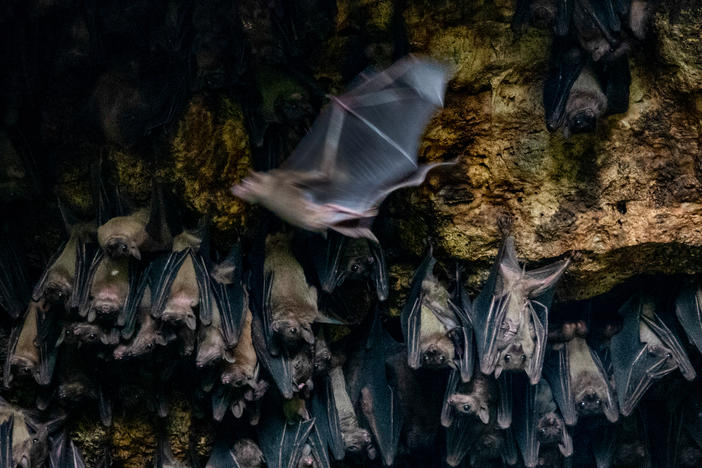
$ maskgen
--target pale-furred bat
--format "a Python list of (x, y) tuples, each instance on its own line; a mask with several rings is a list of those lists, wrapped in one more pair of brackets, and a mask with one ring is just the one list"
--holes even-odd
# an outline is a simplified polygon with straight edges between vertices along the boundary
[(553, 298), (554, 288), (570, 263), (569, 258), (534, 270), (527, 270), (518, 263), (513, 237), (506, 238), (500, 249), (487, 282), (474, 302), (472, 320), (481, 372), (488, 375), (493, 374), (498, 378), (503, 371), (524, 371), (528, 376), (531, 384), (535, 384), (540, 380), (543, 361), (546, 349), (546, 338), (548, 327), (548, 311)]
[(152, 272), (154, 276), (152, 283), (152, 317), (179, 327), (184, 326), (193, 333), (196, 329), (198, 317), (204, 325), (210, 325), (212, 318), (212, 297), (210, 285), (210, 279), (205, 259), (199, 252), (203, 241), (204, 233), (200, 230), (195, 231), (184, 231), (173, 240), (173, 248), (171, 254), (164, 254), (156, 260), (152, 266)]
[(407, 347), (408, 365), (414, 369), (422, 368), (437, 369), (449, 367), (459, 370), (463, 381), (469, 380), (473, 370), (472, 330), (469, 316), (470, 310), (466, 311), (463, 307), (470, 305), (464, 300), (468, 297), (461, 291), (463, 287), (460, 280), (456, 286), (457, 290), (455, 294), (449, 293), (448, 289), (433, 272), (436, 262), (432, 255), (432, 249), (429, 245), (422, 263), (415, 272), (406, 304), (402, 310), (401, 319), (403, 333)]
[(677, 334), (677, 325), (674, 321), (674, 314), (671, 306), (667, 304), (665, 298), (656, 298), (644, 293), (636, 293), (618, 311), (623, 320), (622, 330), (611, 338), (610, 343), (614, 380), (621, 413), (626, 416), (630, 415), (643, 395), (654, 382), (679, 369), (683, 377), (690, 381), (696, 377), (696, 373)]
[(251, 439), (247, 438), (243, 438), (236, 441), (232, 444), (227, 440), (220, 439), (215, 444), (205, 467), (206, 468), (263, 468), (265, 465), (265, 460), (262, 452), (258, 445)]
[(576, 336), (566, 343), (558, 343), (549, 350), (544, 367), (544, 377), (548, 382), (555, 401), (567, 425), (575, 425), (579, 417), (587, 417), (599, 415), (604, 415), (609, 422), (616, 422), (619, 418), (619, 408), (614, 391), (599, 355), (590, 347), (585, 339)]
[[(220, 314), (222, 336), (227, 354), (234, 353), (243, 328), (248, 326), (250, 336), (250, 323), (246, 325), (246, 320), (248, 308), (248, 294), (243, 283), (243, 273), (241, 248), (240, 244), (235, 244), (230, 250), (229, 254), (221, 261), (212, 267), (210, 274), (211, 278), (210, 284), (213, 292), (213, 297)], [(228, 359), (226, 354), (224, 359)]]
[(85, 318), (91, 323), (97, 320), (109, 324), (114, 324), (118, 316), (126, 305), (127, 298), (131, 288), (136, 286), (136, 265), (127, 257), (110, 258), (102, 250), (96, 250), (90, 262), (90, 267), (83, 284), (79, 285), (80, 299), (78, 312), (80, 316)]
[(379, 206), (388, 194), (399, 188), (421, 184), (430, 169), (438, 164), (417, 166), (417, 151), (421, 136), (434, 111), (442, 105), (448, 74), (444, 66), (427, 58), (410, 56), (399, 60), (385, 70), (375, 73), (362, 74), (345, 94), (332, 98), (327, 108), (323, 110), (308, 133), (281, 167), (267, 172), (255, 172), (231, 189), (235, 195), (249, 202), (261, 204), (289, 223), (307, 230), (321, 232), (332, 229), (350, 237), (364, 237), (377, 242), (370, 228)]
[(127, 216), (120, 216), (114, 217), (97, 228), (97, 237), (100, 247), (111, 257), (133, 257), (140, 260), (143, 253), (163, 251), (170, 249), (178, 224), (176, 217), (165, 198), (162, 185), (154, 182), (152, 199), (149, 208), (138, 209)]
[(13, 377), (13, 369), (16, 369), (19, 375), (32, 376), (36, 382), (42, 385), (46, 385), (51, 381), (58, 351), (57, 347), (61, 338), (61, 328), (58, 324), (56, 314), (50, 313), (46, 302), (43, 298), (38, 301), (30, 301), (27, 311), (22, 319), (15, 327), (10, 336), (4, 370), (4, 385), (8, 387)]
[(478, 373), (468, 382), (461, 382), (460, 375), (457, 370), (452, 370), (447, 386), (441, 417), (441, 422), (444, 427), (449, 427), (453, 423), (454, 415), (459, 414), (470, 415), (476, 417), (484, 424), (488, 424), (490, 420), (490, 414), (491, 408), (495, 407), (498, 394), (498, 388), (497, 383), (493, 377)]

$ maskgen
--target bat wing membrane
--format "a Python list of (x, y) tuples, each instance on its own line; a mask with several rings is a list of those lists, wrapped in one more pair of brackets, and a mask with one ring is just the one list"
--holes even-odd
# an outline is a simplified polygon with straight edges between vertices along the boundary
[(426, 250), (424, 259), (414, 274), (408, 298), (401, 314), (401, 323), (407, 348), (408, 363), (411, 368), (416, 369), (420, 367), (421, 363), (420, 334), (421, 336), (421, 313), (423, 298), (423, 292), (422, 283), (427, 275), (431, 272), (436, 262), (432, 255), (432, 247), (429, 245)]
[(544, 364), (543, 373), (544, 377), (550, 386), (552, 391), (553, 397), (564, 419), (566, 425), (573, 426), (577, 421), (577, 415), (575, 407), (575, 398), (572, 392), (570, 377), (569, 363), (567, 346), (563, 345), (557, 349), (551, 348), (548, 352)]
[(13, 455), (12, 450), (13, 433), (14, 425), (14, 415), (10, 414), (8, 418), (3, 421), (0, 425), (0, 466), (8, 467), (12, 466), (12, 459)]
[(683, 289), (676, 299), (675, 309), (677, 318), (685, 331), (690, 341), (702, 352), (702, 284), (699, 284), (694, 287), (690, 287)]

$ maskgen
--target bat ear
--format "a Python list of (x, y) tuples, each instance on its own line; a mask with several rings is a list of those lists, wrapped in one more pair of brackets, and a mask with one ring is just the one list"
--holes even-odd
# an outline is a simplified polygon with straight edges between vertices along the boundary
[(157, 334), (156, 338), (155, 339), (156, 344), (157, 344), (161, 346), (165, 346), (167, 343), (166, 337), (165, 336), (161, 334)]
[(314, 335), (313, 335), (311, 327), (308, 325), (302, 325), (301, 328), (301, 335), (305, 342), (309, 344), (314, 344)]
[(478, 415), (480, 419), (483, 424), (488, 424), (490, 419), (489, 412), (488, 408), (484, 407), (481, 406), (478, 411)]

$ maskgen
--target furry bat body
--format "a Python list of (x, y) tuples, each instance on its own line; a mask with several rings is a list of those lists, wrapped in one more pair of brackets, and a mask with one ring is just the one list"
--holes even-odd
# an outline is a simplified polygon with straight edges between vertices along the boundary
[(57, 355), (57, 347), (60, 340), (60, 328), (56, 322), (56, 315), (48, 313), (48, 307), (43, 298), (39, 302), (31, 301), (22, 322), (16, 325), (10, 336), (4, 370), (4, 385), (8, 388), (13, 376), (13, 368), (18, 370), (20, 375), (31, 375), (39, 385), (47, 385), (52, 377)]
[(474, 376), (472, 380), (468, 382), (461, 382), (458, 375), (454, 371), (450, 377), (445, 398), (444, 407), (442, 411), (442, 425), (445, 427), (450, 427), (456, 414), (470, 415), (478, 418), (484, 424), (490, 423), (490, 409), (495, 407), (498, 390), (495, 380), (493, 378), (480, 374)]
[(113, 323), (126, 304), (127, 297), (134, 282), (135, 268), (131, 263), (129, 258), (117, 258), (113, 259), (105, 255), (100, 251), (96, 251), (86, 278), (85, 284), (80, 286), (81, 292), (80, 296), (79, 315), (87, 318), (88, 322), (94, 322), (97, 318), (102, 322)]
[(64, 343), (71, 343), (79, 346), (83, 344), (87, 345), (96, 344), (101, 344), (105, 346), (114, 346), (120, 343), (120, 334), (118, 330), (113, 328), (106, 331), (101, 327), (95, 324), (80, 322), (64, 325)]
[(108, 220), (97, 229), (97, 237), (100, 247), (111, 257), (133, 257), (140, 260), (143, 253), (168, 250), (172, 246), (174, 232), (178, 232), (176, 217), (165, 199), (163, 187), (155, 182), (150, 208), (137, 209), (128, 216), (118, 216)]
[(544, 376), (550, 386), (554, 400), (557, 404), (566, 424), (574, 425), (580, 417), (588, 417), (598, 415), (603, 415), (611, 422), (616, 422), (619, 417), (619, 410), (614, 391), (610, 384), (609, 378), (599, 357), (595, 351), (591, 349), (586, 340), (578, 336), (566, 343), (556, 345), (549, 352), (544, 368)]
[[(198, 252), (202, 242), (202, 233), (184, 231), (173, 240), (173, 250), (170, 254), (162, 256), (156, 261), (157, 265), (151, 270), (155, 273), (152, 306), (152, 315), (162, 321), (181, 328), (184, 333), (189, 333), (181, 327), (186, 327), (193, 335), (193, 342), (198, 316), (203, 324), (210, 325), (212, 318), (212, 301), (209, 275), (204, 258)], [(199, 314), (194, 313), (199, 309)]]
[(463, 381), (471, 378), (473, 361), (469, 311), (463, 310), (462, 285), (459, 280), (457, 286), (458, 294), (451, 295), (444, 284), (436, 277), (433, 271), (436, 261), (429, 246), (424, 260), (415, 273), (406, 305), (403, 309), (401, 317), (402, 328), (407, 346), (408, 365), (414, 369), (421, 367), (432, 369), (441, 369), (449, 366), (460, 371)]
[(78, 285), (82, 282), (82, 276), (86, 273), (90, 260), (88, 250), (88, 245), (95, 237), (95, 227), (93, 223), (75, 223), (69, 230), (69, 239), (49, 264), (32, 292), (32, 299), (37, 302), (43, 298), (50, 304), (63, 304), (69, 307), (77, 307), (79, 303)]
[(684, 378), (691, 381), (695, 378), (696, 373), (676, 333), (676, 326), (673, 322), (672, 311), (663, 303), (643, 294), (636, 294), (620, 308), (619, 314), (623, 319), (622, 330), (610, 340), (610, 348), (612, 356), (613, 373), (620, 408), (623, 415), (627, 416), (631, 414), (640, 399), (654, 382), (679, 369)]
[(379, 206), (388, 194), (399, 188), (421, 184), (429, 170), (437, 165), (418, 166), (416, 153), (421, 135), (435, 109), (443, 104), (443, 96), (448, 77), (445, 68), (427, 59), (410, 56), (400, 60), (384, 71), (361, 76), (350, 90), (338, 97), (333, 97), (331, 103), (316, 120), (310, 131), (280, 168), (263, 173), (253, 173), (233, 188), (233, 194), (247, 201), (262, 204), (287, 222), (310, 231), (322, 232), (330, 228), (350, 237), (364, 237), (377, 242), (369, 227)]
[[(290, 240), (288, 234), (280, 233), (269, 235), (266, 239), (266, 250), (264, 266), (264, 286), (265, 302), (264, 306), (270, 310), (271, 322), (271, 330), (276, 338), (289, 350), (296, 349), (301, 343), (314, 344), (314, 336), (311, 328), (312, 324), (319, 316), (317, 305), (317, 290), (308, 284), (303, 269), (292, 253), (290, 246)], [(274, 355), (277, 351), (277, 339), (270, 343)]]
[[(387, 268), (383, 251), (379, 245), (364, 239), (349, 238), (333, 231), (328, 233), (327, 239), (321, 239), (321, 235), (314, 235), (308, 236), (307, 252), (312, 259), (322, 290), (330, 294), (347, 280), (355, 280), (366, 279), (373, 283), (379, 300), (384, 301), (387, 297), (389, 289)], [(320, 241), (325, 248), (319, 248)]]
[(564, 260), (535, 270), (527, 271), (521, 267), (517, 259), (513, 238), (509, 237), (504, 241), (487, 282), (475, 302), (472, 321), (475, 333), (481, 372), (499, 377), (503, 371), (523, 371), (528, 375), (532, 386), (540, 380), (544, 356), (546, 349), (546, 341), (548, 313), (555, 286), (569, 264), (570, 260)]
[(233, 445), (220, 440), (215, 445), (205, 468), (263, 468), (265, 465), (265, 460), (262, 452), (258, 445), (251, 439), (245, 438), (236, 441)]

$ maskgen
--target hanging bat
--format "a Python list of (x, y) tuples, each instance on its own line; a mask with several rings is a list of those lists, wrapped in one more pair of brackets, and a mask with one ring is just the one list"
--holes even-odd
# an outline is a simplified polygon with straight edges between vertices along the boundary
[(225, 357), (225, 345), (222, 330), (222, 323), (219, 308), (216, 301), (211, 301), (212, 313), (212, 322), (208, 325), (201, 325), (197, 331), (198, 339), (196, 357), (196, 367), (201, 368), (206, 366), (215, 364)]
[(13, 376), (13, 368), (18, 370), (20, 375), (31, 376), (41, 385), (47, 385), (51, 380), (57, 356), (57, 347), (60, 340), (61, 329), (58, 325), (56, 315), (48, 313), (48, 307), (42, 298), (39, 302), (31, 301), (24, 317), (15, 327), (10, 335), (7, 352), (7, 357), (4, 364), (4, 385), (8, 388)]
[(64, 325), (64, 334), (63, 343), (75, 344), (79, 347), (84, 344), (86, 345), (95, 344), (101, 344), (105, 346), (114, 346), (120, 343), (120, 334), (117, 329), (112, 328), (107, 331), (98, 325), (84, 322), (77, 322)]
[(611, 385), (608, 375), (598, 354), (590, 347), (585, 339), (576, 336), (571, 341), (553, 346), (549, 351), (544, 367), (544, 377), (548, 382), (555, 401), (566, 424), (574, 426), (580, 417), (588, 417), (596, 415), (604, 415), (608, 421), (615, 423), (619, 417), (619, 409), (614, 390)]
[(564, 457), (572, 456), (573, 450), (572, 439), (560, 414), (547, 381), (543, 379), (536, 385), (531, 385), (523, 379), (515, 379), (513, 383), (515, 387), (513, 393), (516, 398), (513, 412), (514, 416), (513, 428), (517, 444), (522, 454), (523, 461), (525, 466), (531, 468), (538, 465), (541, 446), (556, 446)]
[[(444, 285), (433, 273), (436, 262), (432, 255), (432, 249), (429, 245), (424, 260), (414, 275), (409, 296), (401, 316), (401, 322), (407, 348), (408, 365), (415, 370), (421, 367), (432, 369), (439, 369), (449, 366), (460, 370), (463, 381), (469, 380), (472, 374), (473, 359), (472, 354), (472, 335), (470, 329), (469, 311), (465, 311), (460, 299), (461, 293), (452, 296)], [(463, 288), (459, 281), (457, 289)]]
[(83, 284), (79, 286), (80, 292), (79, 315), (91, 323), (98, 319), (104, 323), (114, 324), (117, 317), (125, 306), (130, 289), (136, 283), (136, 266), (128, 257), (114, 258), (107, 257), (101, 250), (96, 250)]
[(444, 67), (430, 59), (410, 56), (400, 60), (384, 71), (361, 76), (350, 90), (338, 97), (334, 97), (292, 154), (279, 168), (263, 173), (255, 172), (232, 188), (234, 195), (249, 202), (261, 204), (289, 223), (310, 231), (322, 232), (330, 228), (350, 237), (363, 237), (378, 242), (369, 228), (379, 206), (388, 194), (400, 188), (422, 184), (429, 170), (438, 165), (417, 166), (417, 150), (421, 136), (435, 109), (441, 106), (448, 75)]
[(517, 464), (518, 456), (516, 445), (511, 429), (499, 429), (495, 423), (496, 415), (490, 417), (492, 423), (485, 425), (478, 422), (473, 416), (461, 414), (456, 416), (454, 423), (446, 431), (446, 463), (453, 467), (459, 466), (468, 454), (470, 466), (500, 466)]
[(530, 24), (541, 29), (552, 29), (557, 36), (562, 36), (568, 34), (572, 13), (572, 0), (518, 0), (513, 18), (511, 24), (512, 30), (518, 33), (524, 33)]
[(248, 306), (248, 293), (245, 292), (244, 314), (244, 320), (237, 346), (234, 349), (232, 359), (225, 362), (221, 375), (221, 382), (224, 384), (229, 384), (235, 387), (241, 387), (247, 384), (253, 386), (257, 378), (258, 370), (258, 360), (252, 339), (252, 314)]
[(219, 263), (214, 266), (210, 274), (211, 278), (210, 284), (212, 289), (214, 301), (220, 312), (221, 326), (222, 335), (227, 353), (231, 354), (236, 348), (246, 321), (245, 308), (248, 308), (248, 294), (243, 283), (243, 274), (241, 246), (236, 243), (230, 250), (229, 254)]
[(446, 393), (444, 397), (444, 405), (442, 409), (441, 422), (444, 427), (450, 427), (456, 414), (462, 414), (476, 417), (484, 424), (490, 423), (490, 410), (496, 406), (496, 397), (499, 393), (496, 381), (491, 377), (478, 373), (470, 382), (462, 382), (458, 370), (452, 370), (447, 385)]
[(328, 446), (336, 460), (342, 460), (346, 452), (356, 454), (365, 451), (370, 455), (374, 455), (374, 449), (371, 445), (371, 437), (368, 431), (360, 427), (352, 402), (347, 390), (346, 381), (341, 366), (336, 366), (329, 370), (328, 377), (324, 377), (322, 386), (315, 394), (312, 401), (312, 411), (317, 421), (322, 439), (326, 441)]
[[(392, 466), (397, 454), (400, 435), (403, 424), (403, 417), (397, 385), (397, 379), (393, 380), (386, 366), (386, 362), (391, 355), (403, 348), (391, 338), (383, 328), (381, 322), (380, 311), (376, 310), (369, 334), (363, 346), (358, 351), (358, 356), (349, 363), (346, 373), (347, 389), (352, 402), (359, 409), (359, 423), (368, 428), (373, 437), (374, 442), (384, 466)], [(401, 358), (406, 361), (406, 357), (402, 353)]]
[(162, 185), (154, 182), (152, 197), (149, 208), (138, 209), (127, 216), (120, 216), (114, 217), (98, 227), (97, 232), (98, 243), (109, 257), (133, 257), (139, 260), (143, 253), (168, 250), (172, 245), (174, 233), (178, 232), (178, 217), (166, 199)]
[(59, 202), (59, 206), (69, 238), (60, 248), (51, 260), (36, 285), (32, 293), (32, 300), (38, 302), (44, 298), (48, 304), (62, 304), (69, 308), (78, 307), (80, 299), (78, 285), (82, 284), (90, 263), (92, 249), (88, 245), (93, 241), (95, 234), (95, 226), (93, 222), (85, 223), (77, 222), (64, 205)]
[(176, 459), (173, 453), (166, 433), (160, 433), (157, 437), (157, 447), (154, 453), (154, 459), (153, 464), (154, 468), (189, 468), (189, 465), (183, 463)]
[(246, 438), (237, 440), (233, 445), (220, 439), (215, 444), (205, 467), (206, 468), (264, 468), (265, 462), (262, 451), (253, 440)]
[(540, 380), (544, 356), (546, 349), (546, 336), (548, 328), (548, 312), (556, 284), (570, 263), (569, 259), (559, 261), (547, 266), (528, 271), (521, 267), (517, 259), (514, 240), (510, 235), (503, 243), (487, 281), (474, 303), (472, 322), (476, 340), (481, 372), (488, 375), (493, 374), (498, 378), (503, 371), (523, 371), (528, 375), (532, 386)]
[[(308, 235), (307, 240), (307, 253), (311, 258), (322, 290), (330, 294), (347, 280), (355, 280), (366, 279), (372, 282), (380, 301), (387, 299), (389, 289), (387, 268), (383, 251), (379, 244), (371, 242), (366, 239), (356, 239), (347, 237), (333, 231), (328, 233), (326, 240), (320, 235)], [(323, 249), (319, 246), (321, 242)]]
[(324, 443), (321, 438), (314, 418), (292, 422), (285, 419), (283, 411), (278, 405), (265, 405), (258, 431), (258, 439), (268, 467), (273, 468), (300, 468), (304, 467), (329, 468), (330, 464)]
[(689, 341), (695, 345), (702, 353), (702, 283), (689, 286), (682, 289), (676, 298), (675, 309), (676, 316), (687, 336)]
[(58, 416), (43, 422), (39, 418), (37, 414), (12, 405), (0, 397), (0, 459), (5, 462), (10, 459), (10, 463), (1, 465), (9, 467), (38, 468), (43, 466), (49, 455), (49, 436), (62, 427), (66, 416)]
[(617, 390), (618, 401), (621, 412), (624, 416), (630, 415), (640, 399), (652, 384), (675, 370), (679, 369), (684, 378), (690, 381), (695, 378), (696, 373), (676, 333), (676, 326), (673, 322), (672, 310), (668, 311), (666, 305), (650, 296), (640, 293), (630, 298), (619, 310), (619, 314), (623, 319), (622, 330), (610, 340), (614, 380)]
[[(184, 231), (173, 240), (173, 251), (169, 254), (159, 257), (152, 268), (153, 278), (152, 317), (176, 326), (183, 325), (192, 332), (196, 331), (197, 317), (204, 325), (210, 325), (212, 318), (212, 298), (209, 275), (205, 259), (199, 252), (204, 233), (200, 231)], [(199, 313), (196, 318), (196, 309)]]

